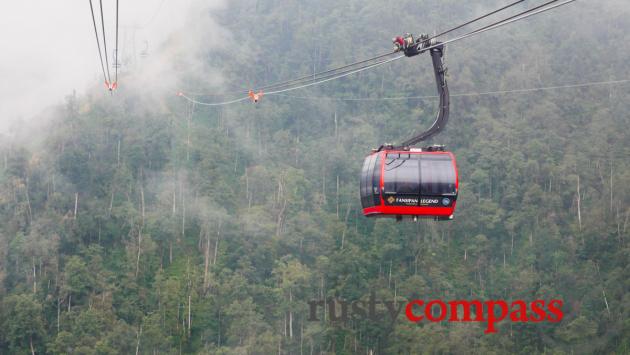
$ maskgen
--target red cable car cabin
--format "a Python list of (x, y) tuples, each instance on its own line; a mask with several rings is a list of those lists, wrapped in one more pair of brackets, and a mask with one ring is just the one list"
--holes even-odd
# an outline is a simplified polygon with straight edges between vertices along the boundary
[(431, 54), (440, 102), (437, 118), (429, 129), (420, 133), (397, 146), (385, 144), (377, 149), (365, 159), (361, 175), (360, 192), (364, 216), (371, 217), (376, 216), (401, 218), (406, 217), (428, 217), (440, 220), (449, 220), (453, 218), (458, 192), (458, 176), (455, 159), (452, 153), (444, 151), (443, 146), (431, 146), (424, 149), (412, 149), (413, 145), (426, 140), (443, 130), (448, 120), (450, 100), (443, 61), (444, 46), (427, 35), (422, 35), (416, 40), (412, 40), (412, 45), (407, 46), (404, 50), (406, 56), (411, 57), (427, 51)]
[(458, 174), (454, 155), (450, 152), (438, 151), (423, 151), (419, 149), (409, 150), (384, 150), (376, 152), (366, 157), (361, 173), (360, 190), (363, 214), (368, 217), (394, 217), (401, 220), (404, 216), (413, 217), (427, 217), (439, 220), (449, 220), (453, 218), (458, 192)]

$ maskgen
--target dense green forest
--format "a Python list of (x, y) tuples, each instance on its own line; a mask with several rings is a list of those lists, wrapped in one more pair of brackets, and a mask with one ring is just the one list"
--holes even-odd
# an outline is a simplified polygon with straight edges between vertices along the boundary
[[(64, 105), (46, 110), (44, 123), (17, 126), (0, 137), (0, 353), (101, 354), (315, 354), (518, 353), (527, 354), (630, 353), (630, 84), (604, 85), (527, 92), (463, 96), (457, 94), (542, 87), (630, 78), (630, 5), (626, 0), (584, 1), (447, 46), (446, 58), (452, 100), (449, 126), (429, 143), (445, 144), (457, 157), (461, 187), (455, 219), (449, 222), (376, 220), (361, 216), (357, 179), (364, 156), (383, 142), (400, 141), (433, 121), (437, 101), (431, 98), (381, 101), (340, 101), (326, 98), (417, 96), (436, 95), (430, 58), (426, 54), (300, 91), (222, 107), (195, 106), (173, 94), (179, 89), (213, 92), (256, 86), (338, 66), (389, 50), (392, 36), (406, 32), (435, 32), (500, 6), (501, 1), (409, 0), (316, 1), (233, 0), (223, 10), (190, 14), (192, 25), (212, 17), (224, 32), (200, 32), (193, 38), (207, 73), (178, 60), (178, 43), (186, 36), (174, 36), (150, 55), (168, 57), (164, 75), (175, 76), (173, 88), (124, 85), (141, 64), (122, 72), (120, 90), (112, 96), (95, 92), (69, 94)], [(499, 323), (497, 334), (484, 334), (484, 323), (411, 323), (403, 314), (394, 321), (362, 319), (309, 321), (309, 301), (326, 299), (367, 300), (373, 292), (381, 300), (442, 299), (563, 300), (564, 319), (557, 323)], [(198, 97), (204, 101), (222, 100), (216, 97)]]

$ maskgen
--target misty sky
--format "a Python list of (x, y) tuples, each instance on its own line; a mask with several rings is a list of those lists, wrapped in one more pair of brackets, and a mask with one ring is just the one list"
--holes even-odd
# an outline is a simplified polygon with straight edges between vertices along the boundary
[[(51, 105), (63, 102), (64, 97), (76, 89), (79, 94), (96, 85), (103, 85), (103, 76), (100, 65), (88, 0), (60, 0), (7, 1), (0, 12), (0, 44), (2, 51), (0, 58), (0, 131), (5, 130), (10, 122), (16, 118), (29, 119)], [(149, 51), (154, 49), (172, 33), (183, 25), (193, 3), (198, 4), (196, 0), (120, 0), (119, 56), (124, 64), (138, 58), (139, 53), (148, 46)], [(115, 17), (115, 0), (103, 0), (110, 65), (113, 60)], [(223, 1), (203, 1), (205, 7), (219, 6)], [(99, 0), (92, 0), (98, 15)], [(129, 71), (131, 66), (123, 67), (120, 71)], [(96, 93), (107, 95), (105, 90)], [(101, 26), (98, 16), (96, 25)]]

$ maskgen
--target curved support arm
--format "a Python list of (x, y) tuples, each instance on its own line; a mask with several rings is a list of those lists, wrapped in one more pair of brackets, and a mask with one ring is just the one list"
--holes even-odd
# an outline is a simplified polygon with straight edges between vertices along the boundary
[(445, 77), (446, 71), (443, 61), (444, 46), (437, 42), (437, 45), (429, 50), (432, 58), (439, 98), (439, 110), (435, 121), (429, 129), (403, 142), (397, 146), (390, 145), (388, 146), (382, 146), (377, 150), (381, 150), (385, 148), (401, 150), (408, 150), (410, 147), (435, 135), (442, 131), (447, 124), (449, 116), (450, 98), (447, 82)]
[(401, 147), (409, 147), (429, 138), (443, 130), (447, 123), (449, 117), (450, 97), (447, 82), (445, 77), (446, 69), (444, 68), (443, 59), (444, 46), (442, 45), (430, 49), (435, 75), (439, 99), (439, 109), (436, 120), (429, 129), (401, 143)]

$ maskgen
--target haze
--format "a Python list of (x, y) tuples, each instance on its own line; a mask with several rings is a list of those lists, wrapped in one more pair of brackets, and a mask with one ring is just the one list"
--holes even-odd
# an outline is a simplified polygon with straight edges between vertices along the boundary
[[(88, 0), (54, 1), (35, 0), (26, 2), (7, 2), (0, 14), (0, 42), (3, 54), (0, 58), (0, 132), (4, 131), (17, 119), (30, 120), (51, 105), (63, 102), (64, 97), (76, 90), (79, 94), (92, 87), (103, 85), (103, 77), (99, 60)], [(177, 29), (181, 29), (192, 6), (199, 12), (200, 6), (199, 1), (136, 0), (132, 1), (120, 1), (119, 57), (122, 64), (121, 72), (126, 73), (139, 59), (143, 50), (151, 52), (158, 47)], [(115, 0), (103, 0), (110, 69), (113, 61), (115, 17)], [(221, 6), (222, 1), (203, 2), (203, 8), (211, 10)], [(100, 36), (99, 2), (94, 0), (97, 24)], [(108, 95), (105, 90), (93, 91), (98, 95)], [(160, 70), (154, 64), (151, 71)]]

